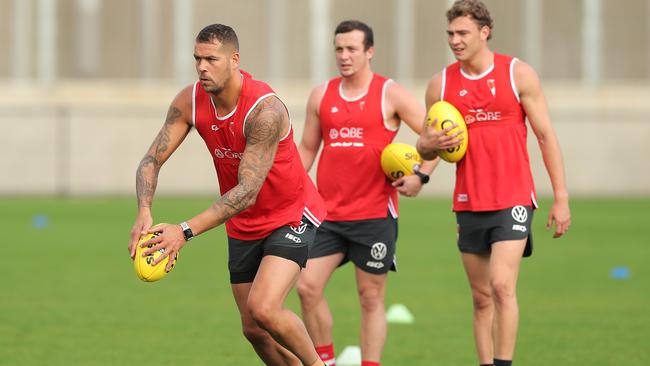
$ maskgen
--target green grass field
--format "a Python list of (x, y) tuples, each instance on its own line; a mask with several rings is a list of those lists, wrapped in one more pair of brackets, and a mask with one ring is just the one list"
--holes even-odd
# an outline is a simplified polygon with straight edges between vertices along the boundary
[[(0, 198), (0, 226), (3, 235), (0, 272), (0, 365), (261, 365), (241, 333), (238, 314), (231, 296), (228, 280), (225, 232), (220, 228), (199, 237), (184, 248), (174, 271), (159, 283), (143, 283), (136, 278), (127, 251), (128, 234), (135, 214), (134, 199), (112, 198), (90, 199), (26, 199)], [(544, 201), (534, 222), (535, 254), (523, 263), (519, 286), (521, 318), (516, 358), (517, 365), (650, 365), (650, 240), (644, 230), (650, 226), (650, 198), (602, 199), (598, 200), (579, 199), (572, 201), (573, 225), (567, 237), (554, 241), (544, 227), (550, 204)], [(391, 324), (382, 365), (477, 365), (471, 330), (471, 305), (470, 294), (455, 245), (455, 224), (448, 200), (402, 199), (398, 251), (399, 274), (390, 276), (386, 304), (404, 303), (415, 316), (415, 325)], [(339, 352), (347, 345), (357, 345), (359, 309), (349, 264), (336, 273), (327, 292), (335, 319), (335, 345)], [(210, 198), (160, 198), (154, 210), (156, 221), (180, 222), (210, 205)], [(620, 265), (630, 269), (629, 279), (617, 280), (610, 277), (610, 270)], [(47, 215), (47, 227), (33, 227), (34, 215)], [(288, 305), (297, 310), (297, 297), (292, 294)]]

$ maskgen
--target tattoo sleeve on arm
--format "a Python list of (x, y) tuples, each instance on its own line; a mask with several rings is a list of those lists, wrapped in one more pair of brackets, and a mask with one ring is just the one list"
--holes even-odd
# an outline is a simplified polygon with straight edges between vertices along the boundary
[(285, 106), (276, 96), (270, 96), (262, 101), (251, 114), (245, 124), (246, 147), (238, 171), (238, 185), (224, 194), (219, 202), (215, 203), (215, 208), (220, 207), (224, 210), (221, 215), (224, 221), (254, 204), (258, 194), (272, 166), (284, 126), (288, 126), (288, 114)]
[(175, 122), (179, 120), (182, 114), (180, 110), (173, 105), (169, 108), (165, 122), (149, 149), (141, 161), (137, 169), (136, 176), (136, 187), (138, 207), (151, 207), (152, 202), (157, 183), (158, 176), (161, 166), (171, 153), (170, 148), (170, 133), (171, 127)]

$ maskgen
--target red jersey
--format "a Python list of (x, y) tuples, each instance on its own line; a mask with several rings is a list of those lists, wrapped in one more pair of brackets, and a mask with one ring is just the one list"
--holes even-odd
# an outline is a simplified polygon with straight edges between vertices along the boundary
[(343, 96), (341, 85), (342, 78), (336, 78), (329, 81), (319, 107), (319, 116), (324, 146), (320, 156), (317, 174), (317, 183), (318, 189), (326, 204), (328, 213), (327, 221), (343, 221), (381, 218), (385, 218), (389, 210), (394, 217), (398, 217), (397, 192), (383, 173), (380, 162), (380, 156), (384, 147), (391, 143), (397, 132), (385, 123), (385, 117), (383, 111), (385, 90), (391, 80), (375, 73), (366, 93), (354, 99), (350, 99)]
[[(279, 227), (298, 224), (304, 214), (317, 227), (325, 215), (325, 206), (313, 183), (306, 173), (293, 140), (293, 130), (290, 126), (288, 133), (280, 141), (273, 164), (257, 196), (255, 204), (226, 221), (227, 235), (242, 240), (254, 240), (264, 238)], [(203, 139), (213, 159), (222, 195), (238, 184), (238, 169), (247, 143), (244, 131), (246, 120), (251, 111), (264, 99), (276, 95), (267, 84), (253, 79), (251, 75), (240, 70), (242, 77), (242, 86), (236, 108), (226, 116), (218, 116), (212, 98), (197, 81), (193, 88), (192, 120), (197, 130)]]
[(526, 141), (527, 137), (526, 114), (520, 102), (514, 79), (514, 66), (518, 59), (506, 55), (494, 54), (494, 65), (480, 76), (470, 76), (463, 72), (458, 62), (448, 66), (443, 72), (441, 99), (449, 102), (455, 106), (464, 117), (468, 128), (469, 145), (465, 157), (457, 163), (456, 178), (453, 205), (453, 211), (494, 211), (518, 205), (532, 205), (536, 208), (535, 189), (530, 167)]

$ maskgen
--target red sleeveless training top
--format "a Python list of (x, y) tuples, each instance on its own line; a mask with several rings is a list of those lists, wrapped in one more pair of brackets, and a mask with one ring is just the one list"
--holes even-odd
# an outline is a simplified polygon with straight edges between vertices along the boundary
[[(289, 132), (280, 141), (273, 165), (257, 197), (255, 204), (240, 213), (226, 222), (226, 229), (229, 236), (242, 240), (254, 240), (264, 238), (279, 227), (287, 225), (297, 225), (304, 214), (317, 227), (325, 216), (325, 206), (313, 183), (305, 171), (293, 140), (293, 130), (291, 126)], [(251, 75), (240, 69), (242, 77), (242, 87), (235, 110), (223, 117), (216, 116), (216, 109), (210, 96), (197, 81), (193, 86), (193, 123), (203, 139), (213, 159), (222, 195), (238, 184), (238, 170), (246, 144), (244, 130), (247, 117), (260, 101), (275, 94), (267, 84), (253, 79)]]
[(344, 97), (341, 88), (341, 77), (329, 81), (319, 107), (320, 124), (324, 145), (318, 166), (317, 177), (318, 190), (325, 201), (328, 213), (327, 221), (342, 221), (385, 218), (390, 210), (393, 217), (397, 217), (398, 213), (397, 191), (383, 173), (380, 162), (380, 156), (384, 147), (390, 144), (398, 131), (386, 125), (383, 110), (385, 90), (391, 80), (375, 73), (366, 93), (352, 100)]
[(535, 189), (530, 167), (526, 141), (527, 137), (526, 114), (520, 102), (513, 75), (516, 58), (495, 53), (493, 66), (481, 75), (473, 77), (463, 72), (458, 62), (448, 66), (443, 72), (441, 99), (449, 102), (455, 106), (464, 117), (468, 128), (469, 144), (465, 157), (457, 163), (456, 180), (453, 203), (453, 211), (494, 211), (518, 205), (532, 205), (536, 207)]

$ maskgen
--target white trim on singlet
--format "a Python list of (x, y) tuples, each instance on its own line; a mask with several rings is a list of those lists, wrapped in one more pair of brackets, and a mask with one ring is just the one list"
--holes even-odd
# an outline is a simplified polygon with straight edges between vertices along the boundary
[(517, 58), (513, 58), (511, 61), (509, 69), (510, 80), (512, 89), (518, 102), (521, 103), (519, 94), (516, 85), (514, 75), (514, 67), (515, 63), (519, 60)]
[(248, 118), (250, 114), (259, 103), (264, 99), (270, 96), (275, 96), (276, 94), (272, 92), (264, 95), (257, 99), (255, 102), (248, 111), (245, 116), (242, 125), (242, 134), (245, 138), (245, 125)]
[(321, 225), (321, 221), (317, 219), (315, 215), (312, 214), (310, 210), (306, 207), (304, 207), (303, 215), (311, 222), (315, 225), (314, 226), (318, 227)]
[(196, 119), (196, 103), (195, 98), (196, 100), (196, 94), (197, 86), (199, 82), (197, 80), (194, 85), (192, 91), (192, 118), (191, 123), (194, 127), (196, 123), (195, 121)]
[[(339, 95), (344, 101), (349, 102), (354, 102), (359, 100), (363, 98), (368, 92), (370, 85), (368, 87), (363, 93), (357, 96), (352, 98), (348, 98), (344, 96), (342, 88), (343, 80), (339, 83)], [(374, 73), (373, 75), (373, 80), (374, 78)], [(372, 80), (371, 78), (371, 82), (372, 84)]]
[(531, 190), (531, 199), (535, 210), (536, 209), (538, 208), (538, 204), (536, 200), (536, 198), (534, 193), (535, 192)]
[(386, 114), (385, 107), (386, 92), (389, 85), (390, 84), (394, 82), (392, 79), (387, 79), (384, 83), (382, 87), (381, 102), (381, 109), (384, 126), (387, 130), (392, 131), (394, 132), (399, 130), (400, 124), (398, 123), (397, 127), (393, 127), (388, 124), (387, 122), (387, 118)]
[(234, 109), (226, 115), (222, 117), (218, 116), (216, 107), (212, 98), (210, 96), (210, 101), (213, 107), (215, 112), (215, 116), (217, 120), (223, 121), (233, 116), (237, 109), (237, 104)]
[(484, 77), (494, 70), (494, 61), (491, 66), (485, 71), (479, 75), (475, 76), (474, 76), (467, 74), (460, 66), (460, 72), (462, 76), (470, 80), (478, 80)]
[(397, 219), (398, 217), (397, 209), (396, 209), (391, 197), (389, 197), (388, 204), (388, 209), (394, 219)]
[(440, 101), (444, 100), (445, 89), (446, 85), (446, 67), (445, 67), (442, 72), (442, 79), (440, 97)]

